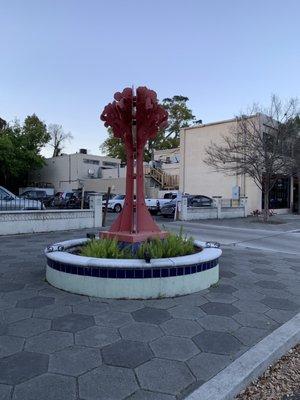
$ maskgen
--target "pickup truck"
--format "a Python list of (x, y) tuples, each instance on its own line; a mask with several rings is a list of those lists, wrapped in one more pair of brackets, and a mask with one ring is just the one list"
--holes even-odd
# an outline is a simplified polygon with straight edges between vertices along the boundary
[(146, 205), (149, 211), (151, 211), (154, 213), (158, 213), (163, 205), (177, 198), (177, 193), (171, 192), (167, 193), (165, 193), (163, 198), (147, 198), (145, 199)]
[[(158, 213), (163, 204), (170, 202), (172, 199), (176, 199), (177, 195), (177, 193), (169, 192), (171, 193), (166, 193), (163, 198), (146, 198), (145, 201), (147, 208), (154, 213)], [(112, 199), (108, 201), (108, 209), (109, 211), (113, 211), (117, 213), (121, 212), (122, 209), (124, 204), (125, 199), (125, 195), (119, 195), (121, 194), (117, 195)]]

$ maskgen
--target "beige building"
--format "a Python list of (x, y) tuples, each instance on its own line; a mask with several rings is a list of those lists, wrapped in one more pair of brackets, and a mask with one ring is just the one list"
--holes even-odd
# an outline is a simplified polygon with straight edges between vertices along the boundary
[[(186, 128), (181, 131), (180, 142), (180, 190), (185, 193), (194, 194), (202, 194), (210, 197), (215, 196), (221, 196), (226, 199), (231, 199), (237, 196), (247, 196), (249, 214), (253, 211), (262, 209), (262, 196), (260, 190), (249, 176), (242, 175), (228, 176), (221, 172), (216, 172), (204, 163), (206, 155), (206, 148), (212, 143), (219, 143), (223, 142), (223, 137), (228, 135), (236, 123), (236, 119), (228, 120)], [(278, 212), (288, 212), (292, 206), (292, 187), (291, 178), (286, 177), (279, 180), (276, 186), (270, 196), (272, 202), (271, 208), (278, 209)], [(260, 118), (263, 116), (256, 116), (253, 118)]]
[(44, 182), (52, 184), (56, 191), (69, 191), (78, 189), (84, 186), (85, 190), (94, 190), (100, 192), (106, 191), (109, 186), (114, 188), (116, 193), (123, 193), (125, 189), (125, 176), (119, 159), (104, 156), (100, 156), (88, 154), (84, 149), (78, 153), (72, 154), (64, 154), (60, 156), (46, 159), (46, 163), (41, 169), (33, 171), (30, 175), (30, 181), (38, 183)]

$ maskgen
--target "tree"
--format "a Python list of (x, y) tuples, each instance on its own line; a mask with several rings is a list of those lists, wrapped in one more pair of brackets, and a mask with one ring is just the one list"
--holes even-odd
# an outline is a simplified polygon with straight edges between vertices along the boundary
[(71, 132), (65, 133), (62, 126), (58, 124), (50, 124), (48, 127), (48, 132), (51, 138), (50, 145), (53, 149), (53, 157), (56, 157), (60, 155), (66, 141), (69, 141), (73, 139)]
[(294, 133), (293, 154), (294, 162), (295, 172), (294, 170), (296, 177), (297, 175), (298, 183), (298, 201), (297, 210), (299, 215), (300, 213), (300, 118), (298, 114), (294, 120)]
[(162, 104), (169, 114), (168, 122), (168, 126), (166, 130), (166, 138), (173, 136), (174, 138), (179, 140), (180, 129), (190, 126), (195, 120), (195, 117), (192, 112), (192, 110), (187, 107), (187, 103), (189, 100), (189, 98), (184, 96), (176, 95), (171, 98), (167, 98), (163, 99)]
[[(170, 98), (164, 98), (161, 104), (169, 113), (168, 126), (165, 130), (159, 131), (155, 139), (149, 141), (145, 149), (144, 158), (145, 161), (150, 161), (154, 149), (160, 150), (178, 147), (180, 142), (179, 135), (182, 128), (190, 126), (194, 122), (196, 122), (191, 110), (187, 107), (188, 97), (177, 95)], [(126, 155), (123, 143), (120, 139), (114, 137), (112, 129), (108, 129), (108, 134), (109, 136), (100, 147), (104, 154), (107, 154), (108, 156), (121, 159), (122, 163), (126, 161)]]
[(47, 144), (50, 139), (46, 126), (34, 113), (32, 116), (27, 116), (22, 126), (17, 120), (12, 125), (6, 124), (4, 128), (0, 130), (0, 183), (12, 189), (16, 189), (27, 181), (28, 172), (35, 168), (40, 168), (44, 163), (44, 159), (40, 152), (43, 147)]
[(242, 115), (236, 119), (236, 123), (228, 136), (223, 136), (223, 144), (217, 144), (211, 143), (206, 150), (207, 156), (204, 161), (216, 171), (221, 171), (228, 174), (248, 175), (255, 183), (262, 193), (264, 204), (263, 219), (267, 222), (269, 215), (269, 194), (280, 176), (284, 174), (290, 174), (293, 163), (292, 151), (293, 133), (294, 128), (293, 125), (294, 118), (297, 112), (295, 99), (291, 99), (284, 105), (276, 96), (272, 96), (270, 107), (267, 109), (254, 105), (251, 110), (249, 116)]

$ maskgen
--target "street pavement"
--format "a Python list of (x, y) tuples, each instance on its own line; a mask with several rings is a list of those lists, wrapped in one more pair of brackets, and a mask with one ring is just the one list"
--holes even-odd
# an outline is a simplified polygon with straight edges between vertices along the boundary
[[(255, 344), (300, 311), (300, 276), (299, 235), (290, 231), (297, 231), (300, 219), (294, 219), (283, 219), (284, 223), (267, 227), (247, 221), (212, 221), (183, 223), (185, 232), (198, 239), (219, 241), (222, 245), (223, 253), (220, 264), (220, 283), (209, 289), (190, 295), (167, 299), (149, 300), (115, 300), (94, 298), (67, 293), (50, 286), (45, 280), (45, 262), (43, 250), (47, 244), (77, 237), (84, 237), (89, 230), (47, 233), (0, 237), (0, 400), (179, 400), (212, 377)], [(167, 229), (178, 230), (182, 223), (170, 221), (157, 217), (159, 224), (164, 223)], [(108, 219), (110, 223), (115, 216), (110, 214)], [(259, 225), (259, 231), (253, 225)]]
[[(300, 255), (300, 215), (294, 215), (277, 215), (271, 218), (271, 224), (264, 224), (260, 222), (256, 222), (256, 218), (213, 220), (181, 222), (159, 216), (155, 217), (161, 227), (165, 226), (167, 230), (174, 231), (178, 231), (182, 225), (185, 233), (190, 235), (199, 240), (206, 241), (216, 241), (223, 245), (237, 247), (250, 248), (280, 252)], [(108, 224), (110, 224), (117, 216), (113, 213), (108, 213)]]

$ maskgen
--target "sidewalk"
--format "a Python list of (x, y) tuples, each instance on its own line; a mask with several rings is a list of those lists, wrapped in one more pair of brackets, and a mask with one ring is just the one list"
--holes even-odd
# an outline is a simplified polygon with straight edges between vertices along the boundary
[(263, 338), (296, 314), (300, 308), (300, 265), (299, 256), (244, 248), (225, 248), (221, 261), (221, 281), (216, 287), (191, 295), (176, 298), (144, 301), (95, 299), (63, 292), (50, 286), (45, 281), (45, 262), (43, 250), (47, 244), (57, 241), (86, 236), (86, 231), (75, 231), (8, 237), (1, 237), (0, 249), (0, 399), (27, 400), (169, 400), (182, 399), (194, 389), (208, 380)]

